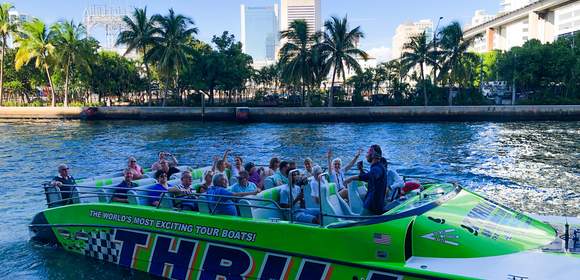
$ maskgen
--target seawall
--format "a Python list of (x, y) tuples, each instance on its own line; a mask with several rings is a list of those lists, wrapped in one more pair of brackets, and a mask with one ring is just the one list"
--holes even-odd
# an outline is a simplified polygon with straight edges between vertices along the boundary
[(130, 120), (160, 120), (225, 121), (276, 122), (414, 122), (441, 121), (533, 121), (537, 120), (576, 121), (580, 120), (580, 105), (525, 105), (520, 106), (447, 106), (361, 107), (336, 107), (332, 108), (314, 107), (210, 107), (203, 110), (198, 107), (93, 107), (89, 108), (71, 107), (67, 108), (59, 107), (0, 107), (0, 119), (96, 119), (113, 120), (117, 119)]

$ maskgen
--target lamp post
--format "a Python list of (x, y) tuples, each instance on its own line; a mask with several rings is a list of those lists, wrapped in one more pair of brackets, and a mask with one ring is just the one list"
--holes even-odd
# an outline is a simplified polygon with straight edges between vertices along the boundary
[[(442, 19), (444, 19), (444, 17), (440, 16), (437, 23), (436, 27), (433, 34), (433, 38), (432, 42), (434, 51), (437, 51), (437, 33), (439, 25)], [(433, 81), (434, 81), (434, 85), (436, 85), (437, 66), (437, 64), (435, 64), (434, 78)]]

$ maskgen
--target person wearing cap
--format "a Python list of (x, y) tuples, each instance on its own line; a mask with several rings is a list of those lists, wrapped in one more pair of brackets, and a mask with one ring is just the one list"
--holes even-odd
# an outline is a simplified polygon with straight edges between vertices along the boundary
[(346, 179), (344, 183), (348, 185), (351, 181), (356, 180), (367, 182), (367, 193), (363, 203), (363, 211), (360, 216), (381, 215), (384, 213), (385, 199), (387, 192), (387, 173), (386, 160), (382, 156), (382, 151), (379, 145), (372, 145), (369, 149), (366, 155), (366, 159), (371, 165), (369, 172), (364, 172), (362, 164), (358, 164), (359, 175), (353, 176)]
[(236, 196), (244, 197), (245, 196), (254, 195), (258, 194), (261, 190), (254, 183), (249, 181), (249, 175), (247, 171), (243, 170), (241, 171), (240, 171), (237, 178), (238, 182), (232, 186), (230, 191)]
[(60, 164), (58, 167), (58, 171), (59, 175), (55, 176), (51, 182), (52, 185), (60, 188), (62, 200), (62, 204), (66, 205), (67, 204), (72, 204), (72, 200), (70, 199), (72, 195), (73, 186), (76, 185), (76, 181), (69, 173), (69, 167), (65, 164)]

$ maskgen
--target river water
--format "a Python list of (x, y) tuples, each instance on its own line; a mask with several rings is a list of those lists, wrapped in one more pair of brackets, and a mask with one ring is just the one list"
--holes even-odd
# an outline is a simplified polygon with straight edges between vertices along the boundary
[(348, 162), (358, 148), (366, 149), (370, 144), (379, 143), (392, 165), (402, 174), (412, 174), (458, 181), (470, 188), (518, 210), (539, 214), (580, 216), (580, 122), (476, 123), (374, 123), (356, 124), (350, 123), (328, 124), (252, 124), (244, 125), (229, 123), (107, 121), (97, 122), (66, 121), (1, 121), (0, 126), (0, 176), (2, 180), (0, 210), (0, 279), (141, 279), (146, 276), (80, 256), (68, 254), (58, 249), (41, 247), (30, 243), (27, 226), (34, 214), (45, 208), (45, 199), (38, 184), (55, 176), (58, 163), (67, 163), (76, 178), (117, 171), (124, 167), (128, 156), (134, 155), (143, 166), (149, 166), (156, 158), (156, 151), (167, 150), (177, 155), (180, 162), (200, 166), (209, 165), (213, 156), (219, 155), (227, 148), (233, 148), (233, 155), (242, 155), (245, 160), (265, 164), (272, 155), (301, 162), (304, 157), (312, 157), (316, 163), (323, 165), (327, 149), (331, 147), (344, 162)]

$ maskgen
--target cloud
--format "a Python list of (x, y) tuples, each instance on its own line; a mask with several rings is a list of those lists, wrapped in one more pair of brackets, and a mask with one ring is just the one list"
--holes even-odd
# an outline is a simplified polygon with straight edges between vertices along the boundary
[(392, 56), (392, 52), (390, 48), (382, 46), (370, 49), (366, 51), (369, 55), (371, 57), (376, 59), (378, 63), (385, 62), (391, 60)]

